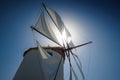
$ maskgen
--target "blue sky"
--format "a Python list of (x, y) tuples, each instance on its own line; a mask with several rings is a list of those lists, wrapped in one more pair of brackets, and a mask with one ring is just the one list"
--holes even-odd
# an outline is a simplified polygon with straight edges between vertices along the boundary
[[(92, 1), (86, 0), (46, 0), (46, 4), (50, 7), (58, 12), (67, 26), (68, 29), (72, 32), (73, 40), (75, 44), (79, 44), (90, 40), (94, 41), (92, 42), (94, 43), (80, 48), (76, 51), (83, 65), (83, 72), (85, 73), (86, 79), (87, 80), (120, 80), (119, 73), (120, 75), (120, 57), (120, 25), (120, 10), (119, 1), (115, 0), (90, 0)], [(12, 1), (6, 0), (1, 0), (0, 3), (0, 80), (12, 80), (13, 77), (21, 62), (23, 58), (22, 56), (24, 51), (30, 48), (35, 46), (32, 33), (30, 27), (32, 25), (34, 25), (37, 20), (40, 13), (43, 9), (40, 0), (10, 0)], [(40, 42), (46, 41), (46, 43), (42, 43), (40, 44), (47, 45), (51, 43), (46, 40), (47, 39), (41, 36), (39, 38)], [(65, 68), (65, 76), (68, 76), (68, 70)], [(66, 67), (67, 65), (64, 66)]]

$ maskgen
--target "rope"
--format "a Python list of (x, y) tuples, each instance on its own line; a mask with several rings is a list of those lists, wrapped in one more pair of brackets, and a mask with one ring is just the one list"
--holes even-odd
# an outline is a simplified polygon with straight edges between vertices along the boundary
[(69, 80), (72, 80), (72, 70), (71, 66), (72, 68), (70, 57), (69, 53), (67, 53), (67, 57), (69, 62), (70, 70), (70, 75)]
[[(73, 56), (74, 59), (75, 57), (76, 61), (78, 60), (80, 66), (82, 69), (82, 65), (80, 60), (78, 56), (74, 54), (72, 54)], [(73, 52), (72, 51), (72, 53), (73, 53)], [(76, 59), (76, 58), (77, 58), (78, 59)]]
[(57, 75), (60, 67), (60, 65), (62, 61), (62, 55), (60, 61), (61, 62), (59, 62), (57, 70), (55, 75), (54, 80), (56, 80)]
[(93, 48), (90, 48), (89, 51), (90, 54), (88, 56), (88, 66), (87, 64), (88, 67), (86, 71), (86, 76), (88, 76), (90, 64), (91, 64), (92, 54), (92, 50), (91, 49)]
[(85, 80), (85, 78), (84, 74), (82, 70), (82, 66), (81, 68), (80, 63), (78, 63), (76, 58), (74, 57), (77, 56), (78, 59), (78, 56), (76, 55), (74, 55), (72, 51), (70, 51), (72, 55), (74, 60), (75, 60), (75, 64), (76, 63), (79, 70), (82, 76), (82, 79)]
[(72, 66), (70, 58), (70, 51), (66, 52), (66, 53), (69, 63), (70, 69), (70, 73), (69, 80), (72, 80), (72, 73), (73, 73), (75, 80), (78, 80), (78, 77), (75, 72)]

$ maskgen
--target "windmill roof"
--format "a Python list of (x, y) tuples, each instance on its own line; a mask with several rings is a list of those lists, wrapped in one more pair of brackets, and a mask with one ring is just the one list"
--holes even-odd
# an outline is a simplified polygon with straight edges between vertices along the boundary
[[(42, 47), (46, 50), (52, 50), (57, 52), (58, 53), (65, 59), (65, 56), (64, 51), (62, 47)], [(36, 47), (32, 47), (34, 48), (30, 48), (24, 52), (23, 57), (26, 55), (27, 55), (28, 52), (32, 50), (38, 50), (38, 48)]]

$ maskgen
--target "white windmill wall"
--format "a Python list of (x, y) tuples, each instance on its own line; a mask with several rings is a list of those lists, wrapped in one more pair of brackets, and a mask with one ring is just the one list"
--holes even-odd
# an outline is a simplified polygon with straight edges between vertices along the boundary
[[(52, 56), (49, 56), (49, 58), (45, 60), (43, 60), (38, 50), (36, 49), (31, 49), (31, 51), (30, 49), (24, 57), (23, 62), (22, 60), (21, 64), (18, 69), (13, 79), (14, 80), (53, 80), (55, 76), (57, 68), (58, 68), (58, 66), (61, 56), (57, 53), (55, 51), (49, 50), (47, 51), (52, 52)], [(63, 74), (64, 76), (63, 71), (63, 59), (62, 62), (61, 62), (59, 70), (57, 75), (56, 80), (63, 80), (64, 77)]]

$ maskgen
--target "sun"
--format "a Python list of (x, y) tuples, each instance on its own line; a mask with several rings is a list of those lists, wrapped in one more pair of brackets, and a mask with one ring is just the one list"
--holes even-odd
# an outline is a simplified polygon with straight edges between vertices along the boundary
[(68, 32), (67, 34), (65, 27), (61, 33), (57, 30), (54, 30), (55, 33), (58, 41), (62, 46), (64, 44), (65, 46), (67, 42), (68, 43), (72, 40), (71, 36), (68, 36)]
[[(73, 43), (76, 42), (77, 39), (78, 39), (78, 33), (77, 32), (78, 32), (78, 29), (76, 30), (76, 27), (78, 26), (77, 23), (71, 19), (67, 19), (66, 17), (64, 21), (65, 28), (63, 29), (63, 31), (60, 33), (60, 31), (57, 29), (57, 27), (53, 24), (51, 25), (53, 29), (54, 34), (55, 33), (55, 35), (59, 43), (62, 45), (65, 44), (67, 42), (68, 44), (70, 41), (73, 41)], [(67, 30), (69, 31), (70, 35), (67, 34)], [(66, 30), (66, 29), (68, 29)]]

